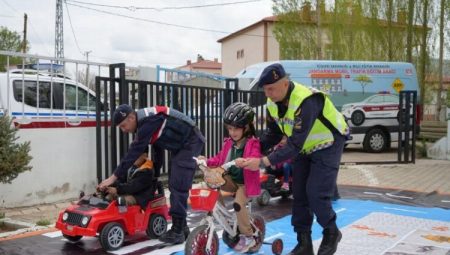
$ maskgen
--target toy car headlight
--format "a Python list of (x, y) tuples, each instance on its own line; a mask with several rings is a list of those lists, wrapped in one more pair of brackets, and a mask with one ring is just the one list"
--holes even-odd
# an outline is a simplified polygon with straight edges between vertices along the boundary
[(69, 215), (67, 212), (64, 212), (62, 216), (62, 220), (65, 221), (68, 219)]
[(84, 227), (86, 227), (88, 224), (90, 219), (91, 218), (87, 216), (83, 216), (81, 221), (81, 225)]
[(81, 226), (86, 227), (89, 222), (90, 218), (91, 217), (85, 216), (84, 215), (82, 219), (81, 217)]

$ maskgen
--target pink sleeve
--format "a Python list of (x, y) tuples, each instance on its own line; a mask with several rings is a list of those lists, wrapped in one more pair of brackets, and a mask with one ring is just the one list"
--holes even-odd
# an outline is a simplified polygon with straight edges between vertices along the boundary
[(225, 163), (226, 162), (224, 162), (227, 151), (227, 149), (229, 141), (228, 139), (225, 139), (221, 150), (214, 156), (207, 159), (207, 165), (211, 167), (215, 167), (220, 166)]
[(248, 153), (246, 153), (244, 157), (247, 158), (259, 158), (262, 156), (261, 152), (260, 143), (258, 139), (256, 138), (252, 138), (252, 139), (248, 141), (250, 146), (249, 147)]

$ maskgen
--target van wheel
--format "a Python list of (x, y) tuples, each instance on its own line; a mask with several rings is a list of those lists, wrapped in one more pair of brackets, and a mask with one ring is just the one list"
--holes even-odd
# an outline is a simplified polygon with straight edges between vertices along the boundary
[(386, 150), (388, 141), (387, 136), (381, 129), (376, 128), (369, 131), (365, 136), (363, 143), (363, 147), (365, 151), (370, 152), (379, 153), (385, 150)]
[(365, 117), (364, 113), (360, 110), (357, 110), (353, 112), (351, 116), (351, 121), (355, 126), (359, 126), (360, 125), (364, 122), (365, 118)]

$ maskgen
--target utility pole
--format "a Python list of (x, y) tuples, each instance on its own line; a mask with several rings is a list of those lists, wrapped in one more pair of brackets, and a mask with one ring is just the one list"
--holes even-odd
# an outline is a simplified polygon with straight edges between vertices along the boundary
[(86, 73), (85, 77), (86, 75), (85, 82), (86, 84), (85, 85), (89, 88), (90, 88), (89, 83), (89, 54), (93, 51), (85, 51), (84, 55), (86, 56), (86, 63), (87, 61), (86, 68)]
[(25, 12), (24, 17), (24, 27), (23, 34), (22, 51), (24, 53), (26, 53), (27, 43), (27, 15)]
[(317, 52), (317, 59), (320, 60), (322, 59), (322, 44), (321, 39), (322, 41), (321, 34), (321, 28), (320, 30), (321, 24), (321, 11), (322, 0), (316, 0), (316, 8), (317, 26), (317, 42), (316, 46)]
[[(64, 57), (64, 49), (63, 28), (63, 13), (62, 0), (56, 0), (56, 8), (55, 29), (55, 57), (59, 59), (61, 59), (65, 58)], [(60, 60), (56, 63), (61, 64)]]

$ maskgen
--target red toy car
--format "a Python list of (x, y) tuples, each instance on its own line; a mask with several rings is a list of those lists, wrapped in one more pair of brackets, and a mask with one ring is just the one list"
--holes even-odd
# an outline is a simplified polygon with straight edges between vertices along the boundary
[(157, 194), (148, 204), (145, 211), (141, 210), (140, 206), (136, 205), (132, 206), (119, 206), (116, 200), (110, 202), (99, 196), (92, 195), (81, 198), (79, 202), (60, 212), (58, 219), (55, 227), (62, 231), (64, 237), (73, 242), (77, 242), (84, 236), (98, 236), (101, 244), (104, 250), (115, 250), (121, 247), (124, 241), (126, 235), (133, 235), (137, 232), (141, 231), (145, 231), (150, 238), (157, 238), (166, 232), (167, 228), (167, 220), (169, 219), (168, 208), (164, 194)]

